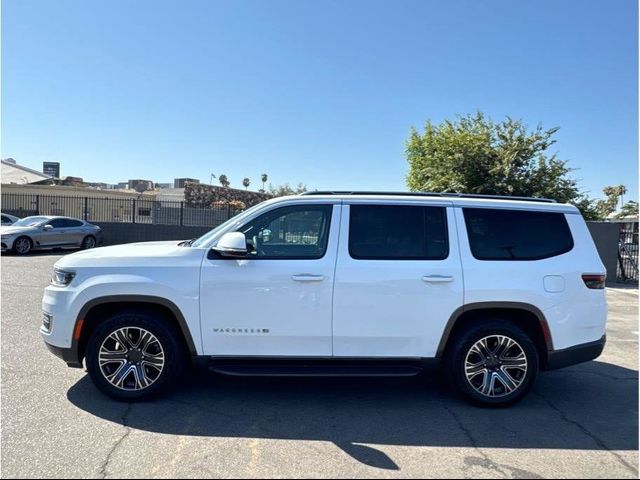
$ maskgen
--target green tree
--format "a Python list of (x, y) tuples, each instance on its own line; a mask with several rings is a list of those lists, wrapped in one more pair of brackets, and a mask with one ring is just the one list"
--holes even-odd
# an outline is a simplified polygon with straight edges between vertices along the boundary
[(293, 188), (287, 183), (277, 186), (269, 185), (269, 191), (272, 195), (276, 197), (292, 195), (303, 193), (307, 191), (307, 187), (302, 183), (298, 183), (297, 187)]
[(586, 195), (582, 195), (575, 200), (571, 202), (578, 208), (586, 221), (593, 221), (604, 220), (598, 207), (598, 202), (591, 198)]
[(230, 182), (227, 177), (226, 174), (222, 174), (218, 176), (218, 179), (221, 185), (225, 188), (229, 187), (230, 186)]
[(508, 118), (496, 123), (479, 111), (474, 115), (460, 116), (454, 121), (447, 120), (437, 125), (428, 120), (422, 134), (413, 128), (406, 145), (406, 154), (409, 165), (409, 172), (406, 179), (410, 191), (424, 191), (543, 197), (576, 204), (584, 213), (593, 214), (593, 201), (580, 192), (576, 180), (570, 176), (571, 169), (553, 153), (548, 151), (555, 142), (553, 137), (559, 128), (544, 129), (541, 125), (530, 131), (521, 121)]
[(242, 182), (245, 189), (249, 189), (248, 188), (250, 184), (250, 179), (247, 177), (245, 177)]
[(596, 208), (601, 219), (605, 219), (612, 215), (617, 210), (618, 202), (627, 191), (626, 187), (622, 184), (617, 186), (606, 186), (602, 190), (606, 198), (603, 200), (598, 200), (596, 203)]
[(624, 218), (633, 217), (637, 218), (639, 215), (639, 211), (638, 202), (634, 201), (629, 201), (624, 204), (619, 213), (616, 217), (619, 218)]

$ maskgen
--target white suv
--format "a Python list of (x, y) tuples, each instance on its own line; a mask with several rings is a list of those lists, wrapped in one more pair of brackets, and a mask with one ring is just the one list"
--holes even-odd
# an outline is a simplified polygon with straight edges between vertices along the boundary
[(203, 364), (218, 372), (233, 375), (415, 375), (433, 362), (442, 363), (453, 386), (470, 400), (483, 404), (504, 406), (522, 398), (531, 387), (538, 372), (596, 359), (604, 349), (606, 316), (605, 271), (583, 218), (575, 207), (538, 199), (463, 195), (330, 192), (314, 193), (270, 200), (245, 211), (195, 241), (127, 244), (68, 254), (56, 263), (52, 283), (44, 292), (42, 337), (51, 350), (73, 367), (85, 366), (98, 389), (116, 399), (130, 401), (152, 397), (176, 381), (186, 364)]

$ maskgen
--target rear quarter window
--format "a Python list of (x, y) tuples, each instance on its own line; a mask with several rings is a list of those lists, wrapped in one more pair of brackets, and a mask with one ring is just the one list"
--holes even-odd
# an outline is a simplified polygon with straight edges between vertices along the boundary
[(556, 256), (569, 252), (574, 246), (572, 235), (564, 214), (553, 212), (468, 208), (464, 208), (463, 212), (472, 254), (476, 259), (485, 260), (519, 261), (532, 260), (539, 260)]

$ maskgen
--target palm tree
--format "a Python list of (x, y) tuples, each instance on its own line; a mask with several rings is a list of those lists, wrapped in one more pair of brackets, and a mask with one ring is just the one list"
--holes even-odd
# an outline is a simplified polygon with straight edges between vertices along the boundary
[(247, 190), (250, 184), (250, 179), (247, 177), (246, 176), (243, 180), (243, 187), (244, 185)]
[(262, 190), (264, 193), (265, 189), (265, 185), (268, 180), (268, 175), (265, 173), (264, 172), (261, 176), (261, 180), (263, 185)]
[(222, 174), (218, 176), (218, 179), (221, 185), (225, 188), (229, 187), (230, 183), (226, 174)]
[(626, 186), (622, 185), (617, 186), (620, 198), (620, 203), (621, 209), (624, 205), (624, 196), (627, 192), (627, 190)]

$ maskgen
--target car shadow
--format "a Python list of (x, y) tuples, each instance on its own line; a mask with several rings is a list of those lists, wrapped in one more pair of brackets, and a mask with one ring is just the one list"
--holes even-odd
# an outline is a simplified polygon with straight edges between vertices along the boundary
[(57, 249), (43, 250), (34, 250), (25, 255), (19, 255), (12, 251), (2, 252), (2, 256), (7, 256), (19, 258), (39, 257), (48, 256), (57, 256), (64, 255), (80, 251), (79, 249), (69, 249), (55, 248)]
[(541, 374), (531, 394), (516, 406), (503, 409), (476, 408), (459, 399), (439, 382), (434, 371), (412, 378), (302, 378), (244, 378), (224, 377), (205, 371), (196, 371), (169, 396), (150, 402), (127, 405), (110, 400), (97, 391), (87, 376), (69, 389), (68, 398), (77, 408), (108, 421), (149, 432), (187, 436), (314, 440), (332, 442), (356, 460), (370, 466), (395, 471), (399, 467), (384, 453), (369, 445), (380, 445), (530, 449), (638, 450), (638, 372), (608, 363), (592, 362), (577, 367)]

